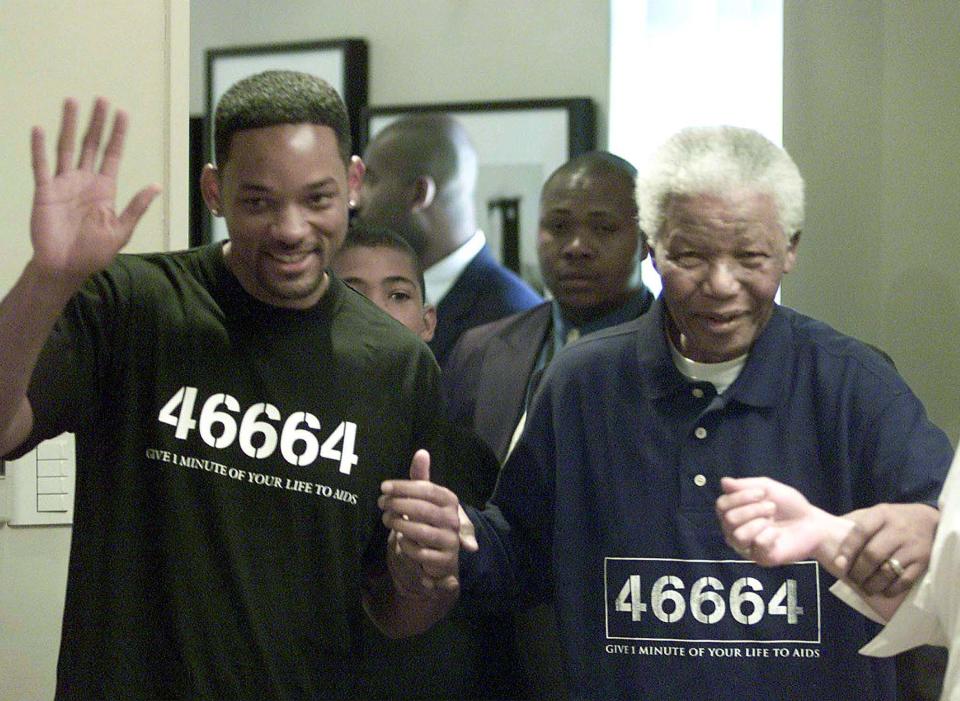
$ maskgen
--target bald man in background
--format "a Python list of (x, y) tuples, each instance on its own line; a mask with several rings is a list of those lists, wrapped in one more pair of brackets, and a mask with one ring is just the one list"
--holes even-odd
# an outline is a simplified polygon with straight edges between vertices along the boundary
[(449, 115), (427, 114), (405, 118), (391, 124), (377, 134), (365, 151), (366, 173), (357, 204), (359, 219), (395, 230), (407, 240), (417, 253), (425, 270), (427, 301), (437, 307), (438, 324), (430, 347), (441, 367), (460, 335), (468, 329), (535, 306), (543, 300), (527, 283), (495, 260), (476, 221), (474, 196), (477, 174), (477, 155), (463, 126)]

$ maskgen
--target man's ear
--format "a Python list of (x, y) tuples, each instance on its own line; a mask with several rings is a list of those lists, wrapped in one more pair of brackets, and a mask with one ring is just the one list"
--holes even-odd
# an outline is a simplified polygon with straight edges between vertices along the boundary
[(642, 262), (650, 254), (650, 250), (646, 234), (642, 231), (638, 229), (639, 242), (638, 245), (638, 254), (637, 258), (638, 262)]
[(436, 195), (437, 189), (435, 180), (430, 175), (422, 175), (417, 177), (414, 183), (414, 190), (412, 206), (412, 211), (416, 211), (428, 208), (432, 203)]
[(659, 274), (660, 272), (658, 266), (656, 254), (656, 249), (655, 245), (650, 245), (648, 242), (647, 248), (652, 265), (655, 271)]
[(362, 185), (366, 167), (359, 155), (352, 156), (348, 165), (347, 172), (348, 201), (352, 204), (357, 202)]
[(426, 304), (423, 308), (422, 316), (423, 322), (423, 329), (419, 334), (421, 339), (425, 342), (430, 342), (433, 338), (437, 322), (437, 313), (436, 308), (432, 305)]
[(797, 231), (789, 238), (784, 267), (784, 273), (788, 273), (792, 270), (796, 263), (797, 256), (797, 252), (799, 245), (802, 231)]
[(200, 179), (200, 188), (203, 199), (211, 212), (215, 216), (222, 216), (222, 195), (220, 186), (218, 170), (213, 164), (209, 163), (203, 167)]

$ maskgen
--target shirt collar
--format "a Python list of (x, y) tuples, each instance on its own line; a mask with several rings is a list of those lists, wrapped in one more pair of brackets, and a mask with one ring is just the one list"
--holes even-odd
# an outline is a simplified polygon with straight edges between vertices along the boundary
[(555, 298), (552, 303), (552, 320), (554, 351), (559, 351), (562, 347), (584, 335), (635, 319), (641, 315), (650, 305), (653, 297), (647, 288), (641, 285), (628, 299), (624, 304), (600, 317), (578, 326), (564, 318), (559, 304)]
[(665, 321), (666, 309), (661, 295), (654, 303), (648, 312), (638, 320), (637, 345), (637, 356), (642, 386), (641, 391), (648, 400), (655, 400), (685, 390), (687, 383), (674, 365), (665, 333)]
[(682, 355), (669, 338), (668, 339), (674, 363), (681, 374), (688, 379), (695, 382), (708, 382), (714, 385), (718, 393), (722, 393), (734, 382), (741, 372), (748, 357), (748, 353), (731, 360), (712, 363), (704, 363), (693, 360)]
[(790, 312), (785, 310), (779, 305), (775, 305), (771, 316), (752, 347), (745, 365), (739, 377), (730, 388), (728, 394), (741, 403), (761, 407), (775, 407), (783, 396), (789, 393), (789, 386), (792, 382), (795, 369), (795, 342), (793, 325), (788, 317)]
[(427, 302), (437, 306), (446, 295), (466, 268), (486, 244), (485, 234), (478, 229), (474, 235), (459, 247), (424, 271), (424, 278)]
[[(760, 407), (773, 407), (788, 389), (794, 363), (792, 325), (781, 307), (776, 305), (770, 318), (754, 345), (739, 376), (724, 394), (725, 400)], [(687, 390), (688, 382), (675, 367), (665, 329), (666, 308), (661, 295), (654, 303), (649, 312), (640, 317), (637, 338), (637, 349), (644, 394), (652, 400)]]

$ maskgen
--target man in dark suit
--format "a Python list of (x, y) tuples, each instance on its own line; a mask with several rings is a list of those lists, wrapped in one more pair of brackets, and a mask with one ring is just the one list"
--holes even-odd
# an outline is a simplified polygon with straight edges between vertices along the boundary
[[(543, 278), (555, 299), (533, 308), (465, 332), (449, 357), (442, 379), (447, 418), (474, 429), (503, 463), (523, 426), (526, 408), (540, 376), (556, 351), (581, 335), (633, 319), (649, 309), (653, 295), (639, 282), (638, 265), (648, 252), (637, 222), (638, 212), (634, 193), (636, 169), (625, 160), (605, 152), (590, 152), (565, 163), (548, 178), (542, 190), (537, 251)], [(565, 698), (561, 654), (551, 608), (543, 604), (518, 615), (515, 622), (519, 660), (513, 686), (529, 698)]]
[(554, 299), (528, 310), (473, 329), (463, 335), (448, 360), (442, 380), (449, 419), (473, 427), (501, 460), (505, 460), (537, 379), (558, 349), (581, 335), (635, 318), (648, 309), (653, 297), (639, 280), (638, 265), (648, 252), (638, 225), (634, 192), (636, 169), (628, 162), (607, 152), (590, 152), (565, 163), (548, 178), (542, 190), (537, 248), (542, 275)]
[(437, 307), (438, 323), (430, 346), (441, 367), (460, 335), (468, 329), (532, 307), (543, 301), (530, 286), (495, 260), (476, 222), (474, 195), (477, 173), (476, 153), (463, 126), (448, 115), (426, 114), (398, 120), (377, 134), (365, 151), (366, 174), (357, 204), (359, 219), (390, 228), (402, 235), (416, 251), (425, 270), (427, 301)]

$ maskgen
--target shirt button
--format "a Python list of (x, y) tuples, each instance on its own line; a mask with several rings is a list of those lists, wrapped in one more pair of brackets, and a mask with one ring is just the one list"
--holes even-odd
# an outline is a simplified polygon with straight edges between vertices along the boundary
[(571, 328), (568, 332), (566, 336), (566, 343), (571, 343), (579, 339), (581, 335), (579, 329), (575, 328)]
[(702, 427), (697, 427), (694, 432), (695, 437), (699, 439), (704, 439), (707, 435), (707, 430)]
[(697, 387), (696, 387), (692, 389), (692, 395), (696, 398), (701, 398), (704, 396), (704, 392), (701, 388)]
[(696, 474), (693, 479), (695, 485), (699, 487), (703, 487), (707, 481), (706, 477), (702, 474)]

